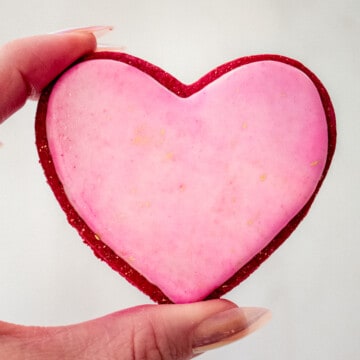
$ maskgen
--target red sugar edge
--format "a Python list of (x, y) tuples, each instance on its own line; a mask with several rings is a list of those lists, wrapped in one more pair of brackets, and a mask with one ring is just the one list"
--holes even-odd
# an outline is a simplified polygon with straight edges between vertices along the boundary
[[(231, 61), (218, 67), (201, 78), (193, 84), (185, 85), (168, 73), (156, 66), (136, 57), (124, 53), (110, 52), (96, 52), (84, 58), (76, 63), (100, 59), (104, 59), (120, 61), (136, 68), (152, 77), (170, 91), (181, 97), (186, 98), (199, 91), (218, 78), (230, 71), (244, 65), (260, 61), (274, 61), (284, 63), (300, 70), (309, 77), (317, 89), (320, 96), (326, 117), (328, 129), (328, 147), (327, 160), (321, 177), (314, 192), (309, 200), (297, 214), (273, 239), (269, 244), (231, 277), (203, 300), (218, 298), (231, 290), (245, 279), (253, 272), (288, 238), (308, 212), (318, 192), (327, 173), (335, 150), (336, 140), (336, 126), (335, 113), (329, 96), (325, 88), (317, 76), (299, 62), (293, 59), (284, 56), (267, 54), (244, 57)], [(47, 104), (56, 79), (43, 91), (38, 104), (35, 126), (36, 142), (39, 158), (49, 185), (67, 217), (68, 221), (78, 232), (86, 244), (90, 246), (96, 256), (107, 263), (111, 268), (119, 273), (131, 283), (157, 303), (171, 303), (171, 301), (158, 287), (151, 283), (125, 261), (117, 255), (106, 245), (100, 239), (88, 226), (75, 210), (67, 198), (62, 184), (57, 175), (49, 149), (46, 132), (46, 124)]]

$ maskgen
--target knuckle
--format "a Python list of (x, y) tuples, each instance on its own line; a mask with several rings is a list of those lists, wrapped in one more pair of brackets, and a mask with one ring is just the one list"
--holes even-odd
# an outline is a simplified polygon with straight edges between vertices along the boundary
[(186, 359), (183, 352), (179, 348), (178, 344), (167, 335), (163, 328), (157, 326), (155, 327), (151, 321), (148, 321), (144, 324), (137, 324), (134, 328), (130, 342), (131, 346), (132, 360), (179, 360)]

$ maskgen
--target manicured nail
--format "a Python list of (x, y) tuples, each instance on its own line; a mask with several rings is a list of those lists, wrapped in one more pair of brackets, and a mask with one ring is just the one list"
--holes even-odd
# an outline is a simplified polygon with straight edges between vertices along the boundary
[(89, 26), (91, 27), (71, 28), (65, 29), (51, 33), (54, 34), (62, 34), (78, 32), (84, 32), (91, 33), (97, 38), (101, 37), (109, 32), (113, 30), (113, 26)]
[(240, 339), (257, 330), (266, 324), (271, 319), (271, 313), (269, 310), (262, 308), (234, 308), (229, 310), (215, 314), (201, 322), (194, 330), (193, 341), (193, 353), (198, 354), (220, 347)]
[(126, 50), (125, 46), (117, 46), (107, 43), (99, 43), (98, 41), (97, 46), (97, 50), (96, 48), (95, 52), (109, 51), (114, 52), (123, 52)]

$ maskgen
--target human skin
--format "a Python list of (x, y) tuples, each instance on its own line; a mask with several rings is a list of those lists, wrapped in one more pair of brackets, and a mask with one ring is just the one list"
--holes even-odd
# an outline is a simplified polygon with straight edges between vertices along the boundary
[[(46, 360), (65, 359), (69, 360), (100, 359), (148, 359), (152, 360), (163, 359), (189, 359), (204, 352), (237, 340), (257, 329), (270, 318), (270, 312), (261, 308), (239, 308), (233, 303), (226, 300), (219, 299), (203, 302), (180, 305), (152, 305), (140, 306), (120, 311), (97, 319), (74, 325), (51, 327), (27, 326), (16, 325), (0, 321), (0, 358), (9, 360), (26, 359)], [(95, 27), (78, 30), (32, 37), (13, 41), (0, 48), (0, 124), (25, 104), (28, 98), (36, 99), (45, 86), (67, 67), (80, 57), (97, 49), (95, 34), (108, 28)]]

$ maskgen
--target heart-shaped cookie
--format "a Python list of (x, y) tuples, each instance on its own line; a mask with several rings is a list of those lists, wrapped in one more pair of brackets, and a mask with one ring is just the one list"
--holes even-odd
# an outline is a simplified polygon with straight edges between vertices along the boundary
[(37, 145), (41, 162), (50, 185), (69, 220), (96, 255), (157, 302), (183, 303), (221, 296), (243, 280), (263, 262), (292, 232), (306, 214), (327, 172), (335, 147), (335, 115), (327, 92), (315, 75), (297, 61), (277, 55), (264, 55), (240, 58), (217, 68), (192, 85), (185, 85), (155, 66), (127, 54), (105, 52), (94, 54), (74, 65), (44, 91), (39, 102), (36, 123)]

